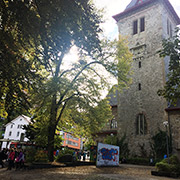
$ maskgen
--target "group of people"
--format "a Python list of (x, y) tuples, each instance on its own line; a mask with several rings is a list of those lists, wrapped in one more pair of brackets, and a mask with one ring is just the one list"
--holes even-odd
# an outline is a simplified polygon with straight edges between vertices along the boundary
[(87, 153), (83, 151), (74, 151), (73, 156), (73, 157), (77, 157), (78, 160), (81, 160), (81, 156), (84, 162), (85, 161), (87, 156), (88, 158), (89, 156), (89, 152)]
[(24, 168), (25, 155), (23, 150), (21, 149), (15, 149), (13, 148), (9, 149), (5, 149), (5, 148), (1, 151), (0, 152), (0, 162), (1, 168), (4, 168), (6, 163), (8, 164), (7, 170), (12, 170), (10, 169), (15, 168), (17, 170), (23, 168)]

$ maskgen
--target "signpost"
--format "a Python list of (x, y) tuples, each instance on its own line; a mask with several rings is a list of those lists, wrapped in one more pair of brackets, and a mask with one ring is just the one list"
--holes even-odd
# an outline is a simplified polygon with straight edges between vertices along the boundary
[(97, 157), (96, 166), (100, 167), (101, 166), (119, 166), (119, 147), (117, 146), (107, 144), (99, 143), (98, 144), (97, 153)]

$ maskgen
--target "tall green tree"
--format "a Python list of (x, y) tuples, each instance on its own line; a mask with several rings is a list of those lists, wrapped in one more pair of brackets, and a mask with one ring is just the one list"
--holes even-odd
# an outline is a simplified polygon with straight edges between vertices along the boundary
[(171, 104), (176, 105), (177, 101), (180, 97), (180, 37), (179, 28), (177, 28), (176, 31), (176, 36), (173, 37), (173, 39), (168, 39), (163, 41), (163, 48), (161, 52), (160, 53), (161, 56), (164, 57), (168, 56), (170, 57), (169, 66), (169, 72), (167, 77), (167, 81), (165, 86), (163, 90), (159, 90), (159, 94), (165, 97)]
[[(109, 73), (121, 82), (121, 87), (129, 82), (127, 75), (130, 69), (131, 63), (131, 59), (132, 55), (128, 50), (126, 46), (126, 42), (123, 38), (118, 41), (113, 42), (106, 41), (101, 44), (101, 56), (98, 51), (98, 53), (94, 53), (92, 57), (81, 54), (80, 60), (64, 70), (65, 67), (59, 70), (57, 77), (51, 74), (47, 81), (38, 89), (39, 93), (32, 93), (35, 100), (36, 104), (38, 104), (37, 109), (37, 114), (45, 105), (49, 104), (47, 116), (49, 118), (48, 125), (48, 147), (49, 156), (51, 157), (53, 151), (54, 143), (54, 136), (57, 126), (66, 127), (66, 125), (70, 125), (70, 127), (84, 127), (86, 130), (86, 135), (91, 133), (100, 126), (109, 117), (106, 107), (105, 103), (101, 102), (101, 93), (108, 85), (108, 81), (104, 75), (104, 73)], [(71, 114), (71, 117), (68, 116)], [(71, 120), (71, 122), (67, 121)], [(48, 160), (52, 160), (51, 158)]]
[[(9, 40), (5, 39), (2, 46), (5, 50), (1, 50), (2, 57), (8, 51), (17, 54), (12, 58), (4, 56), (4, 61), (2, 64), (6, 63), (5, 59), (12, 60), (12, 66), (18, 65), (25, 61), (27, 66), (18, 69), (23, 74), (7, 77), (17, 85), (19, 85), (19, 94), (15, 91), (16, 87), (11, 85), (11, 83), (4, 82), (4, 76), (1, 77), (3, 90), (1, 97), (2, 103), (9, 102), (7, 96), (8, 92), (12, 92), (11, 98), (15, 94), (18, 100), (24, 100), (26, 106), (28, 103), (28, 97), (22, 99), (23, 95), (27, 96), (31, 94), (33, 99), (31, 102), (36, 108), (43, 109), (46, 103), (49, 107), (47, 113), (48, 120), (47, 124), (48, 144), (47, 144), (49, 161), (53, 161), (54, 137), (57, 125), (62, 122), (63, 116), (67, 109), (71, 106), (80, 112), (85, 112), (85, 110), (91, 107), (95, 107), (100, 101), (101, 91), (108, 85), (107, 80), (103, 76), (105, 72), (108, 72), (118, 79), (123, 87), (129, 80), (126, 76), (130, 66), (131, 55), (127, 50), (124, 39), (115, 43), (110, 43), (106, 41), (102, 43), (100, 40), (100, 34), (102, 31), (100, 27), (101, 17), (90, 0), (33, 0), (1, 1), (1, 2), (1, 21), (8, 33)], [(64, 67), (65, 56), (73, 46), (77, 47), (80, 60), (71, 64), (69, 67)], [(43, 82), (37, 85), (38, 76), (43, 76)], [(16, 73), (17, 66), (11, 70)], [(23, 57), (22, 60), (16, 59), (15, 57)], [(24, 88), (28, 88), (28, 93), (21, 93), (26, 92)], [(14, 42), (17, 48), (13, 49)], [(22, 78), (20, 82), (17, 77)], [(1, 35), (4, 37), (4, 30)], [(100, 70), (102, 66), (104, 71)], [(19, 103), (13, 102), (13, 105)], [(6, 45), (8, 41), (9, 46)], [(5, 71), (2, 69), (2, 73)]]
[(36, 34), (34, 34), (37, 20), (36, 12), (34, 11), (30, 2), (26, 1), (21, 1), (1, 0), (0, 3), (0, 116), (5, 117), (10, 121), (16, 116), (22, 113), (26, 113), (30, 106), (28, 99), (28, 90), (34, 87), (38, 80), (40, 80), (40, 76), (38, 75), (35, 67), (34, 56), (32, 56), (34, 45), (32, 40), (37, 38)]

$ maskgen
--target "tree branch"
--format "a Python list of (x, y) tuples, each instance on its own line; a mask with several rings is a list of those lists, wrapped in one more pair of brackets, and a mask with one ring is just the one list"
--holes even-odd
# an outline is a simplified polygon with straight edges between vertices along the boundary
[(94, 62), (90, 62), (90, 63), (85, 65), (76, 75), (68, 87), (64, 93), (61, 97), (57, 104), (57, 106), (61, 106), (59, 105), (61, 104), (63, 99), (67, 93), (71, 88), (74, 83), (81, 73), (89, 66), (93, 64), (99, 64), (103, 65), (103, 63), (99, 61), (92, 61)]
[(76, 94), (71, 95), (69, 98), (68, 98), (63, 101), (64, 102), (65, 102), (59, 115), (57, 119), (56, 124), (57, 125), (61, 118), (66, 106), (67, 102), (75, 96), (80, 94), (78, 93)]

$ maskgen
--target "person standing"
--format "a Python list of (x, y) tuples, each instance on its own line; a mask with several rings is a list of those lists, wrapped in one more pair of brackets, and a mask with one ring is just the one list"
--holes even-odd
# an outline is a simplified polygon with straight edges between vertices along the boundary
[(8, 169), (6, 170), (11, 170), (14, 165), (15, 152), (14, 149), (11, 149), (8, 157)]
[(4, 167), (3, 159), (4, 161), (6, 158), (6, 156), (5, 149), (3, 149), (0, 153), (0, 164), (3, 169)]
[(22, 150), (19, 150), (19, 152), (15, 162), (16, 166), (16, 170), (22, 168), (22, 164), (24, 160), (24, 155)]

